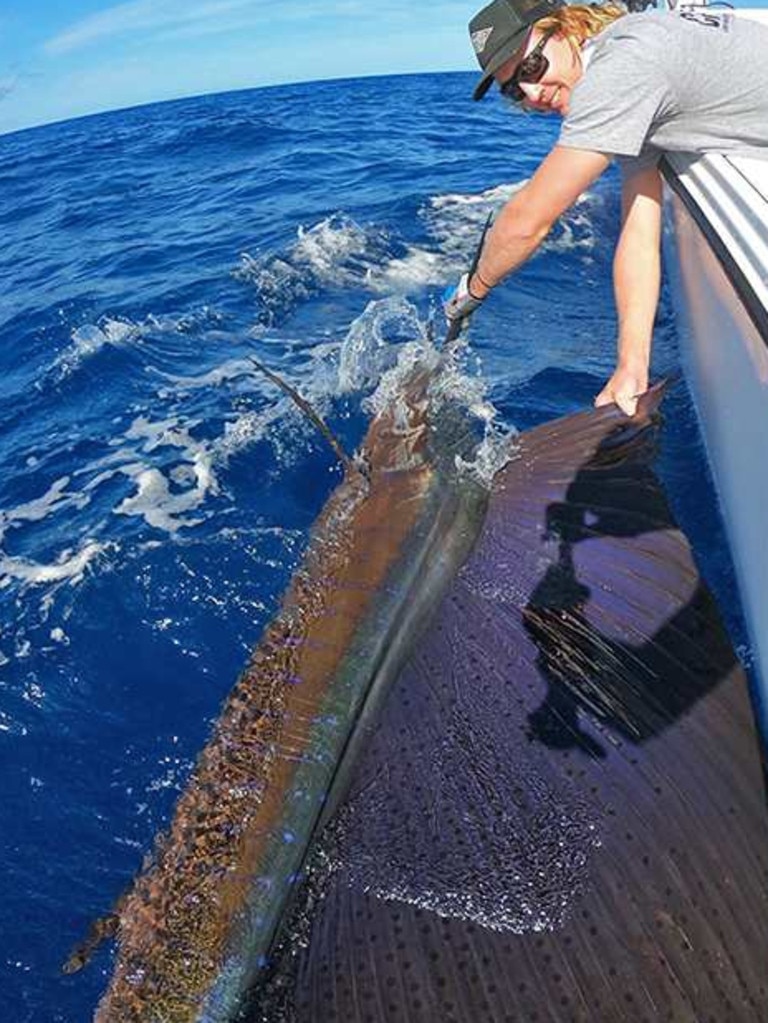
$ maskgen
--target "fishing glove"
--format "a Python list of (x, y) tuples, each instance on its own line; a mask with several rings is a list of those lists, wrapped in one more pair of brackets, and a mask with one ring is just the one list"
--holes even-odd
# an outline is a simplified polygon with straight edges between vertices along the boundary
[(469, 289), (469, 273), (464, 273), (455, 289), (450, 287), (444, 294), (444, 312), (449, 322), (466, 319), (482, 304), (483, 299), (472, 295)]

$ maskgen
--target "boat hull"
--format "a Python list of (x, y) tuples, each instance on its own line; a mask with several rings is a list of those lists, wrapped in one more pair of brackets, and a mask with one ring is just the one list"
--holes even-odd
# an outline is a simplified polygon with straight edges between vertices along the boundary
[(753, 651), (754, 672), (760, 697), (762, 722), (765, 731), (768, 687), (768, 545), (765, 540), (764, 508), (768, 507), (768, 476), (762, 447), (768, 434), (768, 163), (715, 156), (699, 158), (676, 156), (666, 162), (665, 173), (668, 184), (667, 211), (672, 230), (667, 233), (665, 254), (675, 301), (683, 367), (693, 397), (724, 520)]

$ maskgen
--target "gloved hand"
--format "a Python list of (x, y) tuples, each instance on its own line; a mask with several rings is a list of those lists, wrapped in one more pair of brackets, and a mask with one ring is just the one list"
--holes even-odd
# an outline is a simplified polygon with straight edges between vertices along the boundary
[(444, 304), (444, 312), (449, 322), (466, 319), (482, 304), (483, 299), (472, 295), (469, 289), (469, 273), (464, 273), (456, 287), (447, 289), (443, 296)]

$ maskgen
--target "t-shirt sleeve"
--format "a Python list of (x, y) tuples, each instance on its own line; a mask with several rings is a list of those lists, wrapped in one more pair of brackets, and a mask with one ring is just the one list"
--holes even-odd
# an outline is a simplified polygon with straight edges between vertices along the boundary
[(636, 157), (641, 153), (650, 128), (667, 103), (669, 91), (664, 71), (652, 58), (635, 36), (616, 33), (593, 57), (583, 77), (574, 88), (569, 109), (562, 126), (559, 145), (595, 151), (614, 156)]

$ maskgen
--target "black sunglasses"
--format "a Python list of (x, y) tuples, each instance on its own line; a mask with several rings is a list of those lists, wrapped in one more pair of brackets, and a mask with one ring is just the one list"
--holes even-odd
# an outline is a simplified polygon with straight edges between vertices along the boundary
[(549, 60), (542, 52), (548, 40), (558, 29), (550, 28), (544, 34), (531, 52), (525, 56), (516, 69), (513, 75), (499, 86), (501, 94), (516, 103), (521, 103), (526, 99), (526, 95), (520, 87), (520, 83), (536, 83), (544, 76), (549, 68)]

